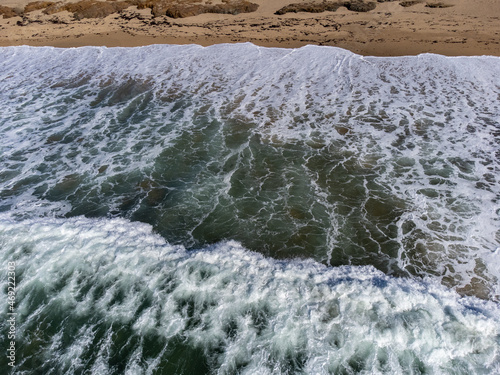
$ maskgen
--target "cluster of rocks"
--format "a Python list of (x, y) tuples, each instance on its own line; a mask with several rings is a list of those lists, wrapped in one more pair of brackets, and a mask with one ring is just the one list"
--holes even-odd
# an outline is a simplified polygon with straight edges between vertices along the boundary
[[(337, 1), (307, 2), (290, 4), (276, 11), (275, 14), (280, 15), (288, 13), (306, 12), (313, 13), (320, 13), (326, 11), (330, 11), (334, 12), (341, 7), (346, 7), (348, 10), (356, 12), (367, 12), (375, 9), (377, 3), (395, 1), (397, 0), (384, 0), (370, 1), (366, 2), (362, 0), (347, 0), (345, 1)], [(404, 7), (412, 6), (413, 5), (424, 2), (424, 0), (402, 0), (399, 4)], [(435, 8), (439, 8), (453, 6), (442, 3), (436, 3), (428, 2), (425, 6)]]
[(223, 0), (223, 4), (201, 4), (199, 0), (193, 2), (173, 0), (132, 0), (133, 5), (137, 5), (138, 9), (145, 8), (150, 8), (153, 16), (157, 17), (165, 15), (172, 18), (183, 18), (197, 15), (205, 13), (209, 13), (230, 14), (235, 15), (241, 13), (248, 13), (256, 11), (260, 5), (244, 0)]
[(25, 6), (24, 10), (18, 10), (0, 5), (0, 15), (6, 18), (21, 16), (33, 11), (42, 10), (42, 14), (49, 15), (65, 11), (72, 13), (74, 19), (79, 20), (86, 18), (103, 18), (114, 13), (118, 13), (131, 6), (137, 6), (139, 9), (150, 8), (154, 17), (163, 16), (167, 16), (173, 18), (181, 18), (193, 16), (205, 13), (236, 14), (254, 12), (259, 6), (246, 0), (223, 0), (222, 4), (201, 3), (201, 0), (135, 0), (115, 1), (81, 0), (81, 1), (70, 3), (61, 1), (57, 2), (49, 1), (37, 1), (31, 2)]
[(104, 18), (111, 14), (119, 12), (124, 9), (128, 8), (131, 5), (125, 1), (120, 1), (106, 2), (91, 0), (85, 0), (74, 3), (65, 3), (59, 2), (48, 5), (43, 12), (45, 14), (50, 15), (64, 11), (70, 12), (77, 21), (85, 18)]
[[(43, 14), (50, 15), (64, 11), (72, 13), (74, 19), (79, 20), (86, 18), (103, 18), (114, 13), (118, 13), (131, 6), (135, 6), (139, 9), (149, 8), (153, 17), (166, 16), (172, 18), (183, 18), (206, 13), (233, 14), (256, 12), (259, 5), (246, 0), (222, 0), (222, 3), (214, 4), (209, 1), (203, 4), (201, 0), (111, 0), (106, 1), (90, 0), (82, 0), (77, 2), (70, 3), (61, 1), (56, 2), (50, 1), (37, 1), (31, 2), (25, 6), (24, 10), (15, 9), (0, 5), (0, 14), (5, 18), (21, 16), (33, 11), (42, 10)], [(367, 12), (376, 8), (377, 2), (395, 1), (389, 0), (366, 1), (362, 0), (341, 0), (337, 1), (307, 2), (289, 4), (274, 13), (278, 15), (301, 12), (318, 13), (326, 11), (335, 11), (342, 6), (354, 12)], [(442, 8), (452, 6), (441, 2), (428, 2), (425, 6), (433, 8)], [(399, 5), (406, 7), (424, 2), (424, 0), (402, 0)]]
[(376, 2), (364, 2), (360, 0), (354, 0), (352, 1), (346, 1), (330, 2), (326, 1), (319, 3), (306, 2), (302, 3), (296, 3), (290, 4), (282, 8), (275, 12), (275, 14), (280, 15), (288, 13), (306, 12), (313, 13), (320, 13), (326, 11), (330, 11), (334, 12), (339, 8), (343, 6), (352, 11), (359, 12), (367, 12), (376, 8)]

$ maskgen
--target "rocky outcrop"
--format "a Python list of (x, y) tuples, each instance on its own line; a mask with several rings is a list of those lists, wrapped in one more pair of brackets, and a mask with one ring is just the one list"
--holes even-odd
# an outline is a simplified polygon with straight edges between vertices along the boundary
[(376, 4), (377, 3), (373, 2), (353, 1), (351, 2), (346, 2), (343, 4), (348, 10), (356, 12), (367, 12), (372, 10), (376, 8)]
[(85, 0), (75, 3), (65, 3), (59, 2), (47, 7), (43, 12), (44, 13), (49, 15), (63, 11), (67, 11), (71, 12), (76, 20), (87, 18), (103, 18), (113, 13), (116, 13), (130, 6), (130, 3), (123, 1), (106, 2), (91, 0)]
[(3, 18), (7, 18), (16, 17), (20, 15), (17, 11), (12, 8), (5, 6), (0, 5), (0, 15), (4, 16), (3, 17)]
[(25, 9), (25, 12), (42, 9), (44, 9), (43, 13), (49, 15), (64, 11), (68, 11), (73, 13), (74, 18), (78, 20), (86, 18), (103, 18), (111, 14), (119, 12), (134, 4), (140, 9), (150, 8), (154, 17), (166, 16), (173, 18), (183, 18), (198, 15), (204, 13), (236, 14), (253, 12), (258, 9), (258, 5), (245, 0), (229, 0), (225, 1), (221, 4), (201, 4), (201, 0), (143, 0), (109, 1), (83, 0), (75, 3), (40, 1), (29, 3)]
[(275, 14), (280, 15), (287, 13), (307, 12), (312, 13), (320, 13), (326, 11), (335, 11), (343, 5), (338, 2), (324, 2), (322, 3), (298, 3), (290, 4), (282, 8), (275, 12)]
[(35, 1), (27, 4), (24, 9), (24, 13), (28, 13), (34, 11), (42, 9), (44, 9), (55, 4), (54, 2), (50, 1)]
[(132, 0), (132, 4), (137, 6), (139, 9), (144, 8), (151, 8), (151, 11), (154, 17), (165, 16), (173, 18), (183, 18), (206, 13), (233, 14), (248, 13), (256, 11), (259, 6), (246, 0), (242, 0), (226, 1), (221, 4), (204, 4), (198, 3), (202, 0), (197, 0), (189, 2), (180, 0), (181, 1), (163, 0)]
[[(361, 0), (355, 0), (353, 1), (325, 2), (317, 3), (310, 2), (300, 3), (296, 3), (290, 4), (282, 8), (275, 12), (275, 14), (280, 15), (287, 13), (293, 12), (294, 13), (299, 12), (320, 13), (326, 11), (336, 11), (339, 7), (343, 6), (352, 11), (359, 12), (366, 12), (372, 10), (376, 8), (376, 2), (365, 2)], [(378, 0), (379, 2), (382, 1), (392, 1), (390, 0)]]

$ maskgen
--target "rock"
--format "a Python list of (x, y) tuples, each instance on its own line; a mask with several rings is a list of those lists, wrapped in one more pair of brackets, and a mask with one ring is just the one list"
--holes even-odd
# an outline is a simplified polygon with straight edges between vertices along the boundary
[(60, 1), (55, 3), (45, 8), (43, 11), (44, 14), (49, 15), (53, 14), (67, 10), (66, 7), (67, 4), (64, 3)]
[(435, 2), (429, 3), (429, 1), (426, 5), (426, 7), (433, 8), (445, 8), (454, 6), (452, 4), (448, 4), (441, 2)]
[[(321, 3), (308, 2), (302, 3), (296, 3), (290, 4), (282, 8), (275, 12), (275, 14), (280, 15), (287, 13), (294, 12), (292, 13), (301, 12), (318, 13), (326, 11), (336, 11), (339, 7), (344, 6), (348, 9), (352, 11), (361, 12), (366, 12), (372, 10), (376, 8), (376, 2), (364, 2), (360, 0), (353, 0), (355, 1), (333, 2), (327, 2), (325, 1)], [(394, 1), (392, 0), (377, 0), (381, 2), (388, 1)]]
[(423, 2), (423, 0), (407, 0), (405, 1), (401, 1), (399, 4), (404, 7), (409, 7)]
[(212, 13), (231, 14), (235, 15), (241, 13), (248, 13), (256, 11), (260, 5), (244, 0), (235, 1), (227, 2), (223, 4), (209, 5), (208, 13)]
[(146, 20), (150, 20), (152, 16), (151, 11), (148, 7), (146, 12), (144, 9), (139, 10), (133, 7), (121, 11), (120, 13), (120, 17), (128, 21), (135, 19), (143, 21)]
[(258, 9), (258, 4), (252, 3), (246, 0), (227, 1), (221, 4), (199, 4), (192, 2), (174, 2), (170, 0), (132, 0), (134, 5), (137, 5), (138, 9), (149, 7), (154, 17), (167, 16), (171, 18), (183, 18), (206, 13), (233, 14), (246, 13), (253, 12)]
[(0, 15), (2, 15), (4, 19), (8, 18), (20, 16), (20, 15), (15, 9), (8, 7), (0, 5)]
[(275, 12), (275, 14), (280, 15), (291, 12), (294, 13), (300, 12), (319, 13), (326, 11), (331, 11), (335, 12), (342, 4), (338, 2), (332, 2), (314, 3), (308, 2), (310, 3), (296, 3), (290, 4), (282, 8)]
[(44, 13), (49, 15), (60, 12), (65, 10), (71, 12), (76, 20), (87, 18), (103, 18), (113, 13), (116, 13), (131, 6), (128, 2), (121, 1), (111, 2), (106, 2), (91, 0), (84, 0), (76, 3), (64, 3), (58, 2), (44, 9)]
[(165, 15), (171, 18), (182, 18), (199, 15), (199, 14), (206, 13), (205, 6), (198, 4), (174, 4), (164, 8), (166, 9), (160, 8), (153, 8), (152, 11), (153, 15), (155, 16)]
[(35, 1), (27, 4), (24, 9), (24, 13), (28, 13), (34, 11), (42, 9), (44, 9), (55, 4), (54, 2), (50, 1)]
[(22, 21), (17, 21), (17, 26), (27, 26), (30, 22), (30, 21), (27, 17), (23, 17)]
[(72, 20), (72, 17), (67, 13), (66, 13), (62, 15), (56, 15), (50, 18), (48, 21), (49, 22), (53, 24), (70, 24)]
[(356, 12), (367, 12), (372, 10), (376, 8), (376, 3), (374, 2), (370, 2), (366, 3), (361, 1), (353, 1), (351, 2), (345, 2), (344, 5), (348, 10)]

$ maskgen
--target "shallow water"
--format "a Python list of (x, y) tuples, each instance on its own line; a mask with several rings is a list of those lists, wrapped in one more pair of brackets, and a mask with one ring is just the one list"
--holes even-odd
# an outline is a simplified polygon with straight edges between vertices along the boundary
[(500, 60), (495, 57), (450, 58), (434, 55), (393, 58), (360, 57), (342, 49), (309, 46), (294, 50), (270, 49), (245, 44), (210, 46), (153, 46), (137, 48), (86, 48), (70, 49), (18, 47), (1, 48), (0, 112), (0, 240), (4, 262), (15, 259), (20, 280), (18, 297), (22, 342), (26, 343), (17, 371), (43, 366), (45, 373), (213, 373), (490, 373), (499, 369), (499, 220)]

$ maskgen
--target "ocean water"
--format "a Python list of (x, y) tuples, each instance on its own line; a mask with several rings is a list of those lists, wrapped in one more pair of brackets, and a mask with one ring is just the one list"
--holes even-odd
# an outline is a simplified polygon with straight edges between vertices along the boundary
[(6, 355), (0, 356), (0, 367), (17, 374), (500, 374), (500, 57), (446, 57), (435, 55), (389, 58), (362, 57), (338, 48), (309, 46), (294, 50), (264, 48), (249, 44), (210, 46), (152, 46), (136, 48), (87, 47), (72, 49), (0, 47), (0, 238), (1, 278), (0, 323), (2, 347), (9, 347), (8, 263), (15, 262), (16, 361), (12, 367)]

